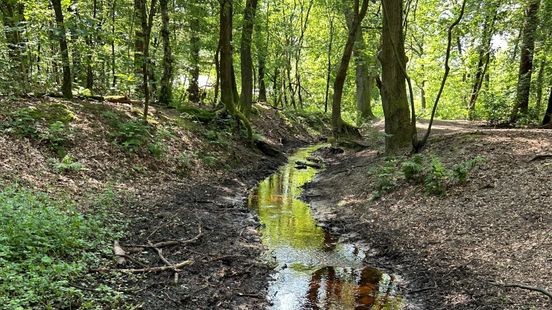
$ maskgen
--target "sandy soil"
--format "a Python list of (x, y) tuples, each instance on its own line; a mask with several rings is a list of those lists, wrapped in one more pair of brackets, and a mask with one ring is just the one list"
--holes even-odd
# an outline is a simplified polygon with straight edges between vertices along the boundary
[(365, 243), (374, 250), (367, 263), (404, 277), (406, 281), (403, 290), (410, 309), (552, 309), (552, 299), (541, 293), (521, 288), (507, 287), (501, 284), (520, 284), (552, 291), (552, 211), (550, 207), (552, 172), (552, 157), (534, 158), (541, 154), (552, 154), (552, 132), (544, 130), (493, 130), (470, 127), (464, 123), (448, 125), (441, 121), (432, 142), (422, 155), (426, 156), (437, 155), (448, 166), (470, 159), (478, 155), (485, 159), (473, 170), (467, 184), (448, 188), (444, 196), (431, 196), (425, 193), (423, 187), (401, 181), (394, 190), (375, 201), (371, 199), (376, 179), (373, 170), (385, 160), (379, 147), (357, 152), (348, 151), (343, 154), (322, 153), (329, 165), (306, 190), (305, 196), (311, 203), (318, 219), (345, 238)]

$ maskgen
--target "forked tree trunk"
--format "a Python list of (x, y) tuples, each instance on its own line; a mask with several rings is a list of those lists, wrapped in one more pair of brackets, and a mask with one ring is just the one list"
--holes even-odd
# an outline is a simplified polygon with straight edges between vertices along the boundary
[(221, 0), (220, 5), (220, 58), (221, 95), (221, 99), (228, 113), (234, 117), (246, 127), (248, 139), (252, 141), (252, 129), (249, 121), (235, 106), (235, 97), (233, 87), (234, 74), (233, 73), (232, 48), (231, 44), (232, 32), (232, 0)]
[(58, 31), (58, 39), (62, 58), (63, 74), (62, 92), (64, 98), (68, 99), (72, 99), (72, 85), (70, 65), (69, 55), (66, 36), (65, 30), (64, 19), (61, 4), (61, 0), (51, 0), (52, 5), (54, 9), (56, 22)]
[(353, 20), (349, 29), (347, 40), (342, 56), (341, 61), (334, 83), (334, 89), (332, 105), (332, 130), (333, 134), (336, 139), (345, 133), (345, 125), (341, 116), (341, 104), (344, 84), (345, 82), (347, 71), (352, 54), (355, 41), (356, 35), (366, 14), (368, 4), (368, 0), (362, 0), (362, 5), (359, 9), (359, 0), (355, 0), (354, 8), (352, 12)]
[(538, 23), (538, 11), (540, 4), (540, 0), (530, 0), (526, 9), (522, 40), (520, 62), (518, 77), (517, 92), (515, 104), (511, 115), (510, 122), (515, 123), (519, 117), (519, 114), (526, 115), (528, 111), (529, 98), (530, 92), (531, 79), (533, 68), (533, 59), (535, 40), (535, 34)]

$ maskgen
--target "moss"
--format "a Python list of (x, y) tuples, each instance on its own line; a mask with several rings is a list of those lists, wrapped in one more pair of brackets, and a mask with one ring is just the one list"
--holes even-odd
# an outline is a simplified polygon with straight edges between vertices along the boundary
[(67, 124), (76, 119), (75, 113), (68, 107), (66, 105), (58, 103), (50, 104), (52, 103), (44, 103), (39, 105), (30, 113), (38, 120), (43, 120), (48, 124), (52, 124), (56, 122), (61, 122)]

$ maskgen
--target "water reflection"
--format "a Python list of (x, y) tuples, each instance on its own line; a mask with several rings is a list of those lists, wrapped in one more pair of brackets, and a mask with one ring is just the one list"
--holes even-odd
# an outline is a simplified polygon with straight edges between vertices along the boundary
[(302, 190), (302, 186), (314, 177), (317, 170), (310, 167), (306, 169), (296, 169), (294, 165), (295, 161), (303, 161), (316, 147), (302, 149), (291, 157), (287, 165), (261, 183), (249, 198), (249, 205), (256, 209), (263, 225), (261, 229), (263, 242), (270, 250), (272, 255), (279, 266), (269, 289), (273, 309), (402, 309), (402, 300), (396, 296), (395, 281), (393, 277), (373, 268), (363, 266), (362, 262), (366, 253), (353, 244), (339, 243), (336, 238), (317, 225), (308, 205), (298, 198)]

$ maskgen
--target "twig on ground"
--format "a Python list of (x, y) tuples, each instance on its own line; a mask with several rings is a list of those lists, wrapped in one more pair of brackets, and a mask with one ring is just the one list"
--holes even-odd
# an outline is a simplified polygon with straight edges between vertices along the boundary
[(143, 245), (145, 244), (127, 244), (123, 246), (125, 247), (140, 248), (152, 248), (150, 249), (160, 248), (177, 245), (182, 245), (189, 244), (195, 242), (200, 238), (201, 238), (203, 234), (202, 227), (199, 223), (198, 226), (198, 234), (194, 237), (190, 239), (186, 240), (172, 240), (164, 241), (153, 244)]
[(193, 261), (187, 260), (171, 266), (152, 267), (135, 269), (133, 268), (124, 269), (112, 268), (105, 268), (91, 269), (90, 272), (98, 272), (98, 273), (115, 271), (119, 272), (128, 273), (142, 273), (157, 272), (161, 272), (169, 270), (177, 270), (189, 265), (193, 264)]
[(518, 283), (507, 283), (489, 282), (492, 284), (496, 286), (509, 287), (514, 288), (518, 288), (532, 291), (539, 292), (547, 296), (551, 299), (552, 299), (552, 294), (543, 288), (538, 287), (528, 286), (524, 284)]
[(243, 297), (247, 297), (259, 299), (263, 299), (264, 297), (260, 295), (256, 294), (244, 293), (237, 293), (237, 295)]
[(531, 162), (536, 161), (542, 159), (552, 158), (552, 154), (539, 154), (537, 155), (536, 155), (527, 162)]

